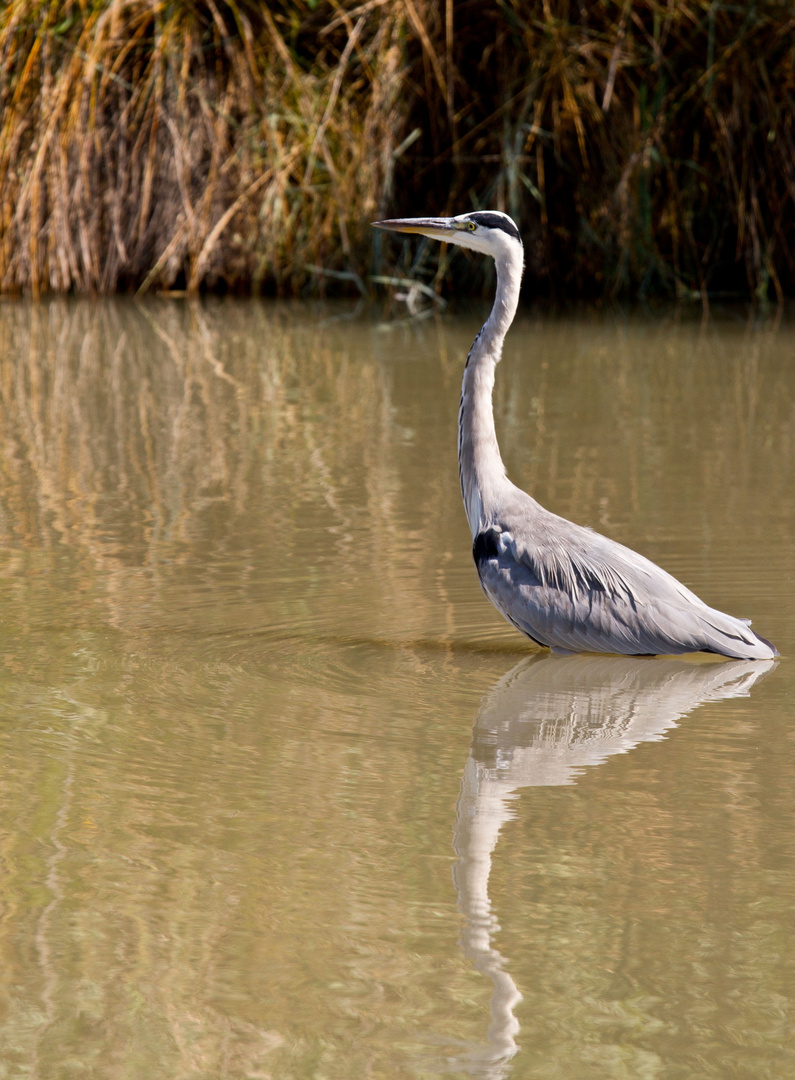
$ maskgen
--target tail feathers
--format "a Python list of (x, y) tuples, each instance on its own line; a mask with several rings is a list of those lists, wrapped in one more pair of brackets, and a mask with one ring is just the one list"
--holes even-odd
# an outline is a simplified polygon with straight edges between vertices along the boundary
[(703, 620), (706, 632), (705, 650), (740, 659), (773, 659), (779, 655), (778, 651), (772, 643), (759, 635), (750, 628), (750, 620), (736, 618), (709, 608), (709, 618)]
[(780, 655), (776, 647), (767, 639), (760, 635), (753, 632), (758, 641), (768, 648), (771, 652), (773, 657), (777, 657)]

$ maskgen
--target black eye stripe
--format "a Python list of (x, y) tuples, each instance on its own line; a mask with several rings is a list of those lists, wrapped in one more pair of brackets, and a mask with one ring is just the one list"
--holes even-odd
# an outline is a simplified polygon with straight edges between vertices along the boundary
[(500, 229), (521, 242), (521, 237), (515, 224), (511, 219), (496, 213), (485, 211), (475, 212), (469, 215), (469, 220), (484, 227)]

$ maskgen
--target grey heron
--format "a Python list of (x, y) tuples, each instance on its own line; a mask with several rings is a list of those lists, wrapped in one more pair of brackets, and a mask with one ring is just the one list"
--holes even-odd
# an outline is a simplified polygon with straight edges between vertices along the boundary
[(741, 659), (770, 659), (778, 654), (774, 646), (750, 629), (750, 622), (710, 608), (674, 577), (640, 554), (589, 529), (549, 512), (507, 478), (496, 438), (492, 401), (496, 365), (501, 357), (504, 339), (517, 310), (523, 267), (523, 246), (517, 226), (509, 216), (499, 211), (480, 211), (451, 217), (391, 219), (372, 223), (379, 229), (425, 236), (492, 256), (496, 265), (497, 285), (493, 308), (470, 349), (464, 369), (458, 421), (458, 450), (460, 483), (473, 543), (472, 550), (481, 586), (498, 611), (520, 631), (539, 644), (560, 652), (605, 652), (632, 655), (675, 654), (704, 651)]

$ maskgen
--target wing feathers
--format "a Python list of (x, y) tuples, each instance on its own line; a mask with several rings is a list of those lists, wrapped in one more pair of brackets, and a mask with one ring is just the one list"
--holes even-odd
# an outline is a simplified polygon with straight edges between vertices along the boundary
[(616, 652), (629, 655), (709, 651), (738, 658), (768, 659), (778, 654), (772, 645), (754, 633), (747, 622), (712, 609), (669, 574), (640, 555), (600, 535), (545, 512), (533, 502), (533, 517), (523, 513), (521, 521), (503, 520), (477, 535), (472, 549), (483, 589), (505, 617), (530, 637), (550, 647), (574, 651)]

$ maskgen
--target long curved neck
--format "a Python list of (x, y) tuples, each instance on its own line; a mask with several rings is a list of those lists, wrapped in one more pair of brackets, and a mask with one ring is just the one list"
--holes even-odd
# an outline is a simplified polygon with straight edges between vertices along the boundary
[(496, 258), (497, 286), (495, 301), (488, 319), (475, 340), (468, 356), (463, 376), (458, 428), (459, 470), (463, 500), (473, 538), (490, 522), (499, 494), (508, 483), (497, 441), (494, 423), (492, 399), (496, 366), (501, 357), (504, 338), (514, 318), (518, 303), (522, 272), (522, 252), (518, 244), (512, 246)]

